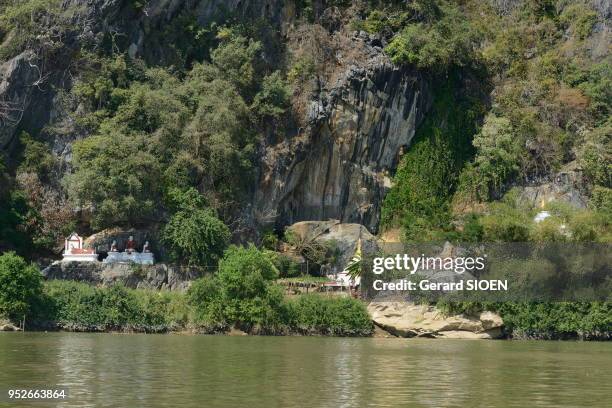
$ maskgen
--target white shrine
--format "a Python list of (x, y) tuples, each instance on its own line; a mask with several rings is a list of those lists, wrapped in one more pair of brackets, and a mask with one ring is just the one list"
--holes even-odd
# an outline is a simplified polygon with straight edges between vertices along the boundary
[(65, 239), (65, 247), (62, 262), (72, 262), (76, 261), (81, 262), (98, 262), (98, 255), (94, 249), (87, 249), (83, 248), (83, 239), (77, 233), (73, 232), (70, 236)]

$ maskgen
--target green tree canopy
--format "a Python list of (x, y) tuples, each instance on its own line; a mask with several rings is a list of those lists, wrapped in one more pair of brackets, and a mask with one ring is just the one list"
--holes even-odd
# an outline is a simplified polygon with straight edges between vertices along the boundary
[(200, 207), (203, 203), (194, 198), (194, 193), (199, 194), (193, 188), (182, 198), (187, 200), (179, 204), (180, 210), (173, 214), (162, 231), (162, 240), (168, 247), (170, 257), (176, 261), (204, 267), (211, 267), (217, 264), (229, 242), (230, 232), (227, 226), (216, 217), (212, 209)]
[(30, 312), (33, 305), (40, 296), (42, 292), (42, 276), (38, 268), (34, 264), (29, 264), (22, 258), (17, 255), (13, 252), (8, 252), (0, 256), (0, 314), (12, 318), (19, 319)]

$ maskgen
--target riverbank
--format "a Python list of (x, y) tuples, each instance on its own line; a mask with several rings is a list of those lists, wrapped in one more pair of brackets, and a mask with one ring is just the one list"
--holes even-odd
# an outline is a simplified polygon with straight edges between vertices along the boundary
[[(250, 321), (232, 321), (217, 308), (214, 300), (202, 295), (201, 285), (196, 284), (193, 290), (188, 292), (129, 289), (122, 285), (95, 287), (81, 282), (56, 280), (44, 282), (42, 294), (34, 304), (25, 324), (26, 331), (48, 331), (114, 333), (145, 333), (237, 335), (310, 336), (365, 337), (504, 339), (521, 340), (611, 340), (610, 319), (612, 315), (609, 303), (595, 304), (559, 303), (555, 304), (439, 305), (405, 305), (377, 312), (374, 304), (367, 306), (364, 302), (346, 297), (342, 298), (316, 294), (307, 294), (285, 298), (281, 296), (273, 311), (254, 307), (254, 303), (245, 301), (235, 304), (242, 308), (251, 310), (252, 316), (259, 317)], [(18, 330), (22, 322), (5, 320), (2, 326), (9, 331)], [(481, 309), (497, 310), (498, 315)]]
[(309, 294), (285, 300), (281, 291), (276, 291), (273, 309), (260, 299), (246, 299), (234, 304), (230, 310), (221, 310), (221, 304), (201, 292), (209, 289), (196, 284), (193, 289), (187, 292), (129, 289), (122, 285), (114, 285), (107, 287), (95, 287), (84, 283), (72, 281), (49, 281), (44, 283), (42, 294), (33, 305), (31, 315), (26, 321), (26, 330), (51, 331), (149, 333), (170, 333), (185, 332), (207, 334), (223, 334), (238, 330), (247, 334), (280, 335), (363, 336), (370, 336), (373, 332), (373, 325), (363, 302), (347, 297), (332, 297), (314, 294)]
[(54, 330), (96, 332), (130, 332), (147, 333), (188, 332), (214, 334), (236, 331), (257, 335), (307, 335), (353, 337), (368, 337), (374, 334), (374, 322), (389, 332), (402, 337), (507, 338), (609, 340), (612, 329), (612, 302), (555, 302), (507, 303), (453, 302), (418, 305), (400, 303), (398, 310), (389, 310), (385, 304), (381, 305), (378, 316), (361, 301), (347, 296), (341, 297), (315, 293), (286, 296), (285, 289), (276, 283), (277, 270), (267, 255), (253, 246), (242, 248), (234, 247), (228, 251), (216, 274), (192, 281), (186, 291), (131, 289), (121, 284), (95, 286), (87, 283), (64, 280), (43, 281), (39, 269), (12, 253), (0, 255), (0, 316), (9, 316), (13, 326), (21, 326), (28, 330)]

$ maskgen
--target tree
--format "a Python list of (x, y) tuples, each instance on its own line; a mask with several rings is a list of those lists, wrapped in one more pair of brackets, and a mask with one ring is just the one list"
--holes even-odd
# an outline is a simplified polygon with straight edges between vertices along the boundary
[(263, 79), (262, 88), (256, 95), (253, 104), (252, 108), (257, 115), (261, 117), (267, 117), (278, 118), (283, 114), (290, 105), (290, 93), (289, 88), (281, 76), (280, 71), (276, 71)]
[(508, 119), (490, 114), (485, 118), (485, 122), (480, 132), (474, 137), (473, 144), (477, 151), (474, 162), (465, 168), (460, 177), (460, 190), (472, 199), (487, 200), (500, 192), (505, 182), (519, 171), (520, 156), (523, 152), (519, 138)]
[(33, 305), (42, 293), (42, 276), (37, 267), (33, 264), (29, 264), (22, 258), (17, 255), (13, 252), (8, 252), (0, 256), (0, 315), (4, 315), (14, 319), (20, 319), (29, 313)]
[(182, 201), (178, 205), (179, 210), (172, 216), (162, 231), (162, 241), (169, 247), (169, 255), (173, 260), (203, 267), (215, 266), (221, 257), (229, 242), (230, 232), (227, 226), (215, 216), (213, 210), (203, 207), (203, 201), (199, 200), (195, 189), (191, 189), (181, 195)]
[(64, 184), (73, 203), (78, 207), (92, 208), (92, 225), (95, 229), (120, 224), (134, 224), (148, 219), (156, 209), (160, 194), (160, 185), (159, 181), (161, 172), (159, 160), (149, 152), (149, 145), (144, 134), (127, 135), (118, 131), (112, 131), (108, 134), (93, 136), (77, 142), (73, 145), (74, 156), (73, 161), (75, 172), (65, 177)]
[(218, 278), (228, 299), (246, 299), (255, 297), (265, 295), (268, 282), (278, 277), (278, 272), (272, 261), (271, 257), (261, 251), (251, 244), (247, 247), (231, 246), (225, 253), (224, 257), (219, 266)]
[(242, 91), (243, 95), (248, 95), (255, 79), (255, 73), (254, 62), (256, 57), (262, 48), (260, 42), (245, 38), (234, 30), (229, 28), (224, 28), (219, 31), (217, 37), (221, 42), (219, 46), (211, 52), (211, 58), (214, 65), (219, 68), (226, 78)]
[(270, 282), (279, 275), (270, 255), (252, 245), (247, 247), (231, 246), (225, 253), (224, 257), (219, 264), (219, 272), (213, 277), (206, 277), (195, 282), (189, 290), (188, 299), (195, 309), (199, 319), (204, 323), (211, 323), (220, 322), (224, 325), (234, 324), (246, 330), (250, 330), (256, 325), (263, 330), (274, 330), (282, 326), (284, 309), (282, 290)]

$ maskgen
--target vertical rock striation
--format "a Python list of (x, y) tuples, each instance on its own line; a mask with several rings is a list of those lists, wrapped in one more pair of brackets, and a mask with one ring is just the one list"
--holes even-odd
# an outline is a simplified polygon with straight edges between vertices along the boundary
[(306, 129), (300, 129), (298, 136), (277, 145), (268, 147), (262, 162), (262, 174), (260, 184), (255, 196), (255, 216), (259, 224), (275, 223), (278, 228), (298, 221), (335, 219), (363, 224), (374, 233), (378, 227), (382, 200), (391, 183), (390, 177), (396, 168), (403, 150), (409, 146), (417, 128), (431, 104), (431, 93), (425, 80), (417, 73), (395, 67), (380, 52), (361, 66), (350, 66), (330, 90), (321, 89), (310, 103)]

